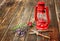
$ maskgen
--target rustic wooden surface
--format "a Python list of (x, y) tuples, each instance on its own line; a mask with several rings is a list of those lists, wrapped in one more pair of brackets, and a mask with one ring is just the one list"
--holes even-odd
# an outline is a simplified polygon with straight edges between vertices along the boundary
[[(32, 20), (34, 21), (33, 19), (34, 17), (31, 17), (31, 20), (29, 20), (29, 15), (32, 14), (32, 16), (33, 16), (33, 12), (34, 12), (34, 7), (38, 1), (45, 1), (48, 7), (49, 7), (49, 10), (51, 15), (51, 25), (54, 26), (50, 28), (52, 30), (54, 31), (52, 33), (49, 33), (49, 35), (51, 37), (51, 41), (58, 41), (59, 39), (58, 39), (58, 30), (60, 29), (58, 28), (58, 22), (57, 22), (56, 9), (55, 9), (55, 2), (54, 1), (56, 1), (56, 0), (49, 0), (49, 1), (48, 0), (46, 1), (45, 0), (37, 0), (35, 1), (35, 0), (22, 0), (22, 1), (15, 0), (13, 4), (11, 4), (9, 3), (10, 0), (9, 1), (8, 0), (6, 4), (2, 5), (2, 7), (0, 8), (1, 14), (0, 14), (0, 39), (1, 41), (12, 41), (15, 34), (15, 33), (12, 33), (13, 31), (12, 32), (10, 30), (11, 27), (14, 27), (16, 25), (20, 23), (27, 23), (28, 21), (32, 21)], [(33, 36), (29, 35), (29, 38), (28, 39), (30, 39), (28, 41), (36, 41), (36, 39), (35, 38), (40, 36), (35, 36), (34, 34)], [(8, 30), (7, 29), (8, 27), (10, 27)], [(44, 40), (41, 40), (41, 41), (44, 41)], [(23, 19), (25, 17), (25, 19)], [(24, 22), (23, 20), (25, 20)], [(30, 38), (31, 36), (32, 38)], [(57, 3), (56, 6), (57, 6)], [(26, 16), (28, 16), (26, 17)], [(7, 33), (5, 34), (5, 33)], [(52, 34), (52, 33), (54, 33)], [(59, 7), (59, 6), (58, 7)], [(27, 10), (26, 9), (27, 9)], [(13, 21), (14, 20), (14, 21)], [(7, 30), (7, 31), (6, 30)]]

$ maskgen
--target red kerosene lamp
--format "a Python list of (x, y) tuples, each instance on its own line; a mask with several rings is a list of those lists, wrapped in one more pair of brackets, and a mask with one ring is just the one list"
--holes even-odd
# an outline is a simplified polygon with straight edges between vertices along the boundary
[(36, 25), (36, 29), (40, 30), (44, 30), (48, 29), (48, 26), (50, 22), (49, 14), (48, 7), (45, 6), (45, 2), (38, 2), (38, 3), (35, 8), (35, 13), (34, 13)]

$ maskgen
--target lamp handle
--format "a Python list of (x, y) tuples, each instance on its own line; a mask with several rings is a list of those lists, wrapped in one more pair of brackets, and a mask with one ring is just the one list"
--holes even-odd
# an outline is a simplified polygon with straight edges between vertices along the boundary
[(49, 11), (48, 7), (44, 8), (46, 9), (46, 13), (48, 21), (48, 25), (50, 22)]

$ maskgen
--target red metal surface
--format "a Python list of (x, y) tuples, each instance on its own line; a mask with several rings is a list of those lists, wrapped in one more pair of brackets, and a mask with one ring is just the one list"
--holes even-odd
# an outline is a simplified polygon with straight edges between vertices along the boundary
[[(38, 4), (36, 5), (36, 7), (35, 7), (35, 22), (36, 22), (36, 29), (38, 29), (38, 30), (45, 30), (45, 29), (48, 29), (48, 26), (50, 22), (50, 19), (49, 19), (49, 11), (48, 11), (48, 7), (46, 7), (44, 2), (38, 2)], [(44, 14), (45, 14), (45, 17), (44, 17)], [(46, 18), (45, 18), (46, 17)]]

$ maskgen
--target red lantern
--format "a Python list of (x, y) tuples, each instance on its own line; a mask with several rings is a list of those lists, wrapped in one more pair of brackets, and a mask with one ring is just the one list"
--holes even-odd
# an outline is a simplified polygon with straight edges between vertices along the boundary
[(48, 7), (46, 7), (44, 2), (38, 2), (37, 6), (35, 8), (35, 16), (36, 28), (39, 30), (43, 30), (48, 29), (48, 26), (50, 22), (49, 15)]

